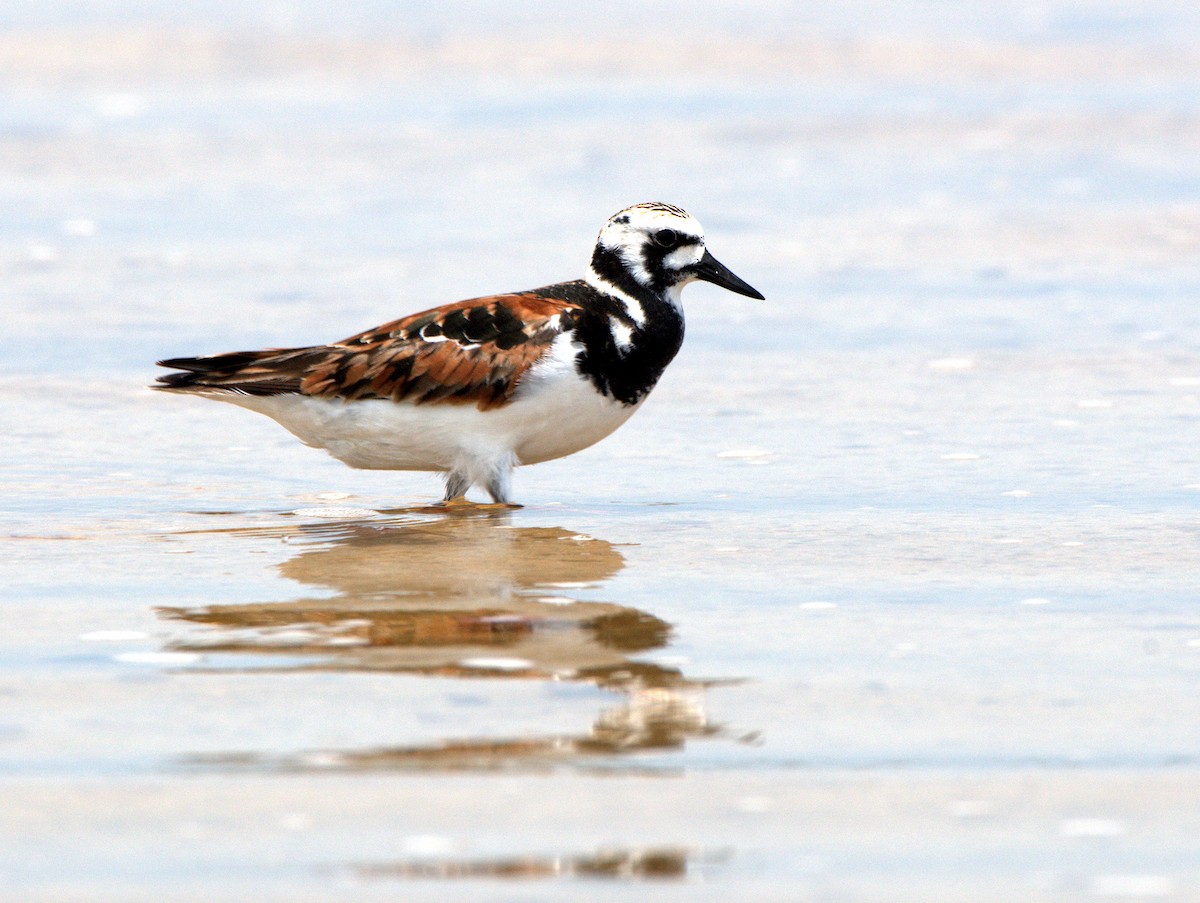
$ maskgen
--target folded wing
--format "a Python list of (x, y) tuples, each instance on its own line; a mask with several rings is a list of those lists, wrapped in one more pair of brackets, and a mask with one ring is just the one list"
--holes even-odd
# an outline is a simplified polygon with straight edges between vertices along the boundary
[(274, 349), (159, 361), (160, 365), (182, 371), (161, 376), (155, 389), (203, 394), (300, 395), (351, 400), (376, 398), (415, 403), (473, 403), (482, 409), (499, 407), (510, 401), (520, 379), (548, 350), (556, 337), (572, 327), (579, 306), (541, 291), (482, 297), (407, 316), (332, 344), (293, 349)]

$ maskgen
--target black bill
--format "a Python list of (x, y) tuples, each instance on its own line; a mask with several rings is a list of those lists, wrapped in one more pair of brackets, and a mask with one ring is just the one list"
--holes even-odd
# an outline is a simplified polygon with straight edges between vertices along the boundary
[(763, 295), (729, 270), (706, 250), (700, 261), (694, 266), (693, 270), (698, 278), (739, 294), (760, 300), (765, 300)]

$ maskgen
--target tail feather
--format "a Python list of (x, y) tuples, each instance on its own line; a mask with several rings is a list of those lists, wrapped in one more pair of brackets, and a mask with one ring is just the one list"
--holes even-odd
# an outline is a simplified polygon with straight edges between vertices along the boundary
[(212, 391), (251, 395), (271, 395), (299, 393), (304, 376), (313, 363), (320, 360), (323, 349), (318, 347), (291, 349), (270, 349), (262, 351), (236, 352), (209, 356), (176, 358), (159, 361), (158, 365), (180, 371), (159, 376), (153, 388), (168, 391), (201, 392)]

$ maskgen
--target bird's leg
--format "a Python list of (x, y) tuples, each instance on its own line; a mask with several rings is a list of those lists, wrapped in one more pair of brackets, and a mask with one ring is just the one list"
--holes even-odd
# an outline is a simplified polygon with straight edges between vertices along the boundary
[(456, 471), (449, 471), (445, 477), (446, 488), (443, 501), (448, 503), (463, 499), (467, 490), (470, 488), (471, 480), (463, 473)]
[(497, 464), (486, 482), (485, 487), (494, 504), (511, 507), (520, 507), (511, 503), (511, 478), (513, 470), (513, 465), (511, 461), (505, 461)]

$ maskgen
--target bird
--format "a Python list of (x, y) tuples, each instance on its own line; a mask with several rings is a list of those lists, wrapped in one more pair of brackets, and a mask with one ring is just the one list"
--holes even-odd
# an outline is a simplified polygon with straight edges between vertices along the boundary
[(329, 344), (166, 359), (157, 364), (177, 371), (157, 377), (155, 389), (216, 399), (267, 415), (310, 447), (322, 449), (351, 468), (441, 472), (446, 483), (441, 505), (467, 503), (466, 494), (475, 485), (487, 491), (494, 505), (512, 507), (513, 468), (571, 455), (607, 437), (638, 410), (682, 345), (685, 325), (680, 291), (698, 279), (750, 298), (765, 297), (722, 264), (706, 249), (704, 230), (692, 215), (672, 204), (653, 202), (633, 205), (611, 216), (601, 227), (585, 277), (529, 290), (478, 297), (414, 313)]

